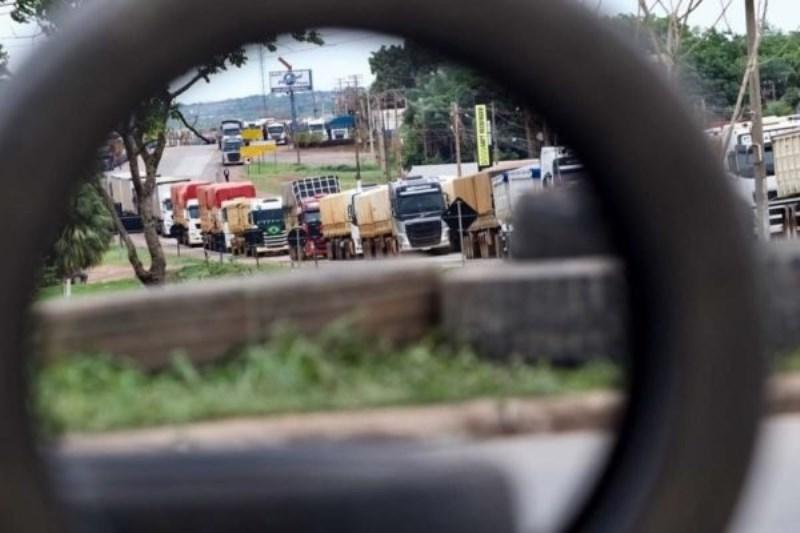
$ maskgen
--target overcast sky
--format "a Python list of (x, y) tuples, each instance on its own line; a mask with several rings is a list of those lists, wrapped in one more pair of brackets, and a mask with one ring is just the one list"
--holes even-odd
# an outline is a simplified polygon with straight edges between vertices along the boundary
[[(336, 89), (340, 78), (358, 74), (361, 84), (369, 84), (372, 80), (368, 62), (370, 54), (384, 44), (400, 43), (398, 38), (349, 30), (331, 29), (322, 31), (326, 43), (323, 47), (301, 43), (286, 39), (279, 40), (279, 50), (275, 53), (263, 52), (263, 72), (268, 76), (269, 71), (284, 70), (276, 58), (283, 57), (297, 68), (309, 68), (313, 70), (315, 88), (322, 90)], [(216, 76), (209, 84), (201, 83), (183, 96), (182, 102), (211, 101), (260, 94), (262, 89), (262, 67), (258, 52), (250, 53), (250, 62), (246, 67)], [(35, 48), (37, 40), (30, 37), (37, 34), (36, 27), (16, 25), (9, 17), (7, 7), (0, 6), (0, 41), (11, 56), (11, 69), (15, 69), (28, 57)], [(785, 30), (800, 30), (800, 0), (770, 0), (768, 18), (771, 24)], [(691, 25), (706, 27), (714, 23), (720, 15), (721, 7), (728, 0), (706, 0), (690, 20)], [(635, 12), (639, 0), (581, 0), (583, 4), (595, 8), (600, 1), (601, 8), (605, 13)], [(729, 24), (735, 32), (744, 32), (744, 0), (734, 0), (726, 20), (719, 23), (723, 29)], [(666, 0), (673, 3), (686, 0)]]

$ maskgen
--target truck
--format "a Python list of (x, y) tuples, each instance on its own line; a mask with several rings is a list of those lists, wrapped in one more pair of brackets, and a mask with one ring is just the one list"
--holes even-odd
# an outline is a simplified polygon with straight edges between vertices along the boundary
[[(356, 243), (353, 238), (353, 218), (351, 214), (351, 207), (354, 196), (359, 192), (355, 189), (328, 195), (320, 198), (320, 214), (323, 235), (327, 242), (326, 254), (330, 260), (344, 260), (356, 258), (358, 254)], [(358, 249), (362, 248), (359, 243)]]
[(196, 181), (189, 182), (172, 185), (170, 189), (170, 194), (173, 211), (173, 224), (169, 230), (169, 234), (176, 237), (179, 242), (188, 246), (203, 245), (199, 204), (198, 199), (198, 190), (205, 186), (209, 185), (208, 182)]
[(225, 250), (237, 255), (259, 254), (264, 244), (263, 231), (252, 223), (251, 215), (253, 198), (240, 197), (230, 200), (223, 201), (219, 210), (219, 232), (224, 236)]
[(241, 150), (244, 144), (241, 136), (233, 136), (229, 137), (225, 137), (222, 142), (222, 166), (237, 165), (244, 165), (244, 158), (242, 157)]
[(284, 211), (290, 246), (290, 255), (293, 260), (317, 257), (326, 257), (327, 251), (327, 242), (322, 232), (322, 227), (320, 211), (320, 201), (324, 196), (341, 192), (338, 176), (320, 176), (303, 178), (283, 184), (282, 195)]
[(197, 188), (199, 211), (201, 222), (200, 226), (202, 233), (204, 247), (209, 250), (218, 251), (229, 251), (235, 234), (230, 230), (230, 226), (226, 227), (227, 222), (222, 211), (224, 201), (249, 199), (256, 198), (256, 191), (254, 185), (246, 180), (241, 182), (221, 183), (211, 184)]
[[(118, 213), (128, 231), (134, 231), (141, 230), (143, 226), (141, 219), (138, 200), (132, 178), (128, 172), (115, 172), (106, 174), (106, 183), (109, 194), (117, 206)], [(152, 212), (155, 219), (156, 229), (159, 234), (168, 235), (173, 223), (171, 192), (172, 185), (190, 181), (190, 178), (170, 177), (156, 177), (156, 186), (152, 198)]]
[(534, 194), (544, 189), (541, 166), (538, 162), (512, 170), (505, 171), (493, 177), (491, 181), (495, 214), (499, 227), (501, 241), (497, 248), (501, 255), (505, 255), (510, 248), (509, 244), (513, 237), (514, 225), (514, 214), (521, 199), (528, 194)]
[(157, 230), (160, 235), (172, 237), (171, 231), (174, 224), (174, 211), (171, 193), (172, 187), (177, 184), (190, 182), (190, 178), (172, 177), (159, 177), (156, 181), (156, 186), (154, 198), (154, 205), (157, 218)]
[(274, 141), (278, 145), (284, 145), (288, 144), (289, 138), (288, 130), (285, 124), (280, 122), (269, 122), (264, 128), (264, 139)]
[(359, 230), (362, 249), (365, 258), (372, 258), (387, 255), (397, 255), (401, 249), (395, 233), (394, 222), (392, 215), (391, 199), (388, 185), (383, 185), (359, 194), (354, 198), (354, 216)]
[(254, 142), (260, 142), (265, 139), (263, 125), (254, 122), (250, 122), (245, 124), (241, 134), (244, 144), (248, 146)]
[(389, 187), (394, 234), (401, 252), (416, 251), (434, 252), (439, 251), (449, 251), (451, 247), (449, 228), (442, 218), (447, 206), (445, 193), (439, 179), (427, 177), (408, 177), (394, 181)]
[(289, 248), (288, 241), (288, 237), (284, 217), (283, 202), (281, 198), (274, 197), (272, 198), (255, 198), (251, 200), (250, 221), (251, 225), (257, 227), (263, 234), (263, 252), (271, 254), (279, 254), (288, 253)]
[[(524, 166), (540, 164), (537, 160), (521, 160), (504, 162), (471, 175), (455, 178), (452, 182), (452, 194), (455, 201), (460, 200), (474, 215), (474, 219), (468, 227), (462, 228), (463, 234), (460, 239), (463, 243), (463, 250), (467, 258), (481, 258), (498, 257), (505, 254), (506, 246), (501, 229), (501, 225), (496, 216), (492, 180), (496, 176), (510, 170), (514, 170)], [(551, 177), (550, 181), (555, 182), (556, 178)]]
[(771, 140), (771, 160), (767, 166), (768, 173), (772, 172), (775, 183), (774, 193), (769, 200), (769, 217), (770, 233), (774, 235), (796, 236), (800, 228), (798, 217), (800, 213), (800, 130), (794, 130), (774, 136)]
[(218, 135), (218, 146), (220, 150), (223, 150), (223, 144), (226, 138), (238, 137), (242, 136), (243, 125), (242, 121), (234, 119), (228, 119), (221, 122)]

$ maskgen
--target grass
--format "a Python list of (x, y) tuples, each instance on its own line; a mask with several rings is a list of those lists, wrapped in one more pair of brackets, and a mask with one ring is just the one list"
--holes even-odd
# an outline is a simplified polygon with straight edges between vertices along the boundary
[[(274, 163), (266, 162), (251, 165), (248, 169), (248, 178), (255, 184), (257, 189), (264, 193), (277, 194), (281, 193), (281, 184), (296, 178), (301, 177), (329, 175), (337, 175), (340, 179), (342, 189), (354, 188), (356, 183), (356, 170), (355, 165), (317, 165)], [(374, 164), (363, 164), (361, 170), (362, 179), (366, 182), (379, 183), (384, 183), (386, 179), (378, 166)]]
[(327, 329), (315, 341), (285, 330), (277, 331), (271, 342), (248, 348), (226, 362), (200, 368), (193, 366), (186, 357), (177, 355), (171, 368), (157, 373), (144, 372), (131, 363), (105, 356), (87, 355), (62, 359), (38, 371), (35, 380), (35, 403), (45, 435), (67, 432), (92, 432), (190, 422), (228, 417), (447, 402), (479, 397), (499, 397), (545, 395), (610, 387), (620, 384), (620, 369), (608, 363), (598, 363), (571, 370), (559, 370), (544, 366), (533, 366), (514, 361), (508, 364), (498, 364), (479, 359), (469, 350), (431, 338), (406, 348), (397, 348), (355, 335), (342, 324)]
[(787, 373), (792, 372), (800, 372), (800, 351), (797, 351), (780, 356), (775, 363), (777, 372)]
[[(196, 280), (250, 275), (283, 269), (277, 265), (263, 264), (257, 268), (253, 265), (229, 262), (219, 263), (214, 256), (208, 263), (202, 260), (184, 257), (169, 257), (169, 265), (180, 265), (179, 269), (169, 271), (167, 275), (167, 283), (179, 283)], [(72, 298), (140, 289), (145, 288), (133, 275), (131, 270), (131, 277), (103, 282), (72, 285)], [(63, 297), (63, 285), (55, 285), (41, 288), (38, 295), (38, 300), (49, 300)], [(111, 261), (117, 261), (116, 251), (109, 251)], [(130, 267), (126, 257), (123, 251), (124, 265)]]

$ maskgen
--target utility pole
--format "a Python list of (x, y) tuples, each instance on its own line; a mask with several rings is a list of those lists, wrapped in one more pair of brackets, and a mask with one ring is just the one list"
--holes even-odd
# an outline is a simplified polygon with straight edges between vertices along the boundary
[(758, 58), (759, 31), (754, 0), (745, 0), (746, 19), (748, 42), (748, 57), (754, 64), (749, 81), (749, 96), (752, 123), (751, 134), (752, 142), (751, 146), (754, 169), (756, 213), (756, 231), (759, 238), (764, 241), (769, 240), (770, 236), (768, 214), (766, 182), (766, 171), (763, 146), (764, 140), (762, 112), (762, 102), (760, 78), (760, 70)]
[(458, 103), (454, 102), (452, 105), (453, 130), (455, 139), (455, 146), (457, 170), (457, 177), (462, 177), (461, 152), (460, 120), (460, 111)]
[(397, 166), (398, 172), (397, 171), (398, 176), (402, 174), (401, 153), (401, 147), (399, 133), (398, 97), (399, 91), (395, 90), (393, 93), (394, 123), (392, 133), (392, 139), (395, 156), (395, 162)]
[(369, 131), (368, 133), (369, 137), (370, 154), (374, 162), (375, 157), (374, 134), (374, 129), (375, 131), (373, 112), (372, 114), (371, 96), (368, 89), (366, 95), (367, 113), (368, 117), (367, 126)]
[(386, 120), (384, 108), (385, 108), (385, 93), (381, 93), (379, 104), (379, 108), (381, 116), (381, 131), (380, 142), (383, 161), (383, 166), (385, 177), (387, 183), (391, 182), (391, 170), (389, 162), (389, 148), (386, 137), (387, 130), (386, 129)]
[(500, 158), (499, 154), (498, 137), (496, 119), (496, 106), (494, 100), (491, 103), (491, 139), (493, 151), (492, 159), (494, 164), (498, 163)]

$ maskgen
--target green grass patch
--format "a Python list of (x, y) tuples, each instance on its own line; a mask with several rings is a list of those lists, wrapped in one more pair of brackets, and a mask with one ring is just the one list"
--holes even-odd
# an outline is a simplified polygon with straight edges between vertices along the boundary
[[(186, 258), (181, 258), (176, 261), (170, 257), (170, 264), (184, 265), (178, 269), (167, 272), (167, 284), (179, 283), (197, 280), (238, 276), (245, 276), (282, 270), (280, 266), (272, 264), (262, 264), (258, 267), (251, 265), (226, 261), (221, 263), (213, 258), (207, 263), (201, 260)], [(131, 277), (112, 281), (83, 284), (76, 284), (72, 286), (72, 297), (76, 298), (101, 294), (107, 294), (145, 288), (134, 276), (131, 269)], [(63, 297), (63, 285), (55, 285), (41, 288), (38, 295), (38, 300), (49, 300)]]
[(777, 371), (781, 373), (800, 372), (800, 351), (796, 351), (782, 356), (780, 356), (775, 363)]
[(314, 341), (286, 330), (278, 331), (271, 342), (248, 348), (226, 362), (199, 368), (192, 365), (185, 357), (177, 356), (170, 369), (154, 373), (144, 372), (131, 363), (105, 356), (79, 356), (63, 359), (37, 372), (35, 382), (35, 404), (44, 433), (50, 435), (66, 432), (95, 432), (119, 429), (182, 423), (226, 417), (448, 402), (481, 397), (510, 397), (545, 395), (618, 386), (621, 376), (619, 368), (609, 363), (597, 363), (571, 370), (559, 370), (544, 366), (532, 366), (516, 361), (506, 364), (487, 362), (476, 357), (470, 350), (431, 338), (408, 347), (398, 348), (356, 335), (343, 324), (327, 329)]
[[(247, 173), (248, 179), (252, 180), (260, 192), (272, 194), (279, 194), (283, 183), (302, 177), (329, 175), (337, 175), (340, 179), (342, 189), (354, 188), (356, 183), (356, 165), (320, 165), (292, 164), (263, 162), (265, 163), (256, 163), (248, 167)], [(366, 164), (361, 167), (362, 181), (376, 183), (385, 183), (385, 178), (379, 167), (374, 164)]]
[[(133, 290), (143, 287), (137, 279), (131, 278), (87, 284), (76, 284), (72, 286), (72, 297), (79, 297)], [(47, 300), (61, 298), (64, 294), (64, 289), (62, 285), (46, 286), (40, 290), (38, 296), (38, 300)]]

